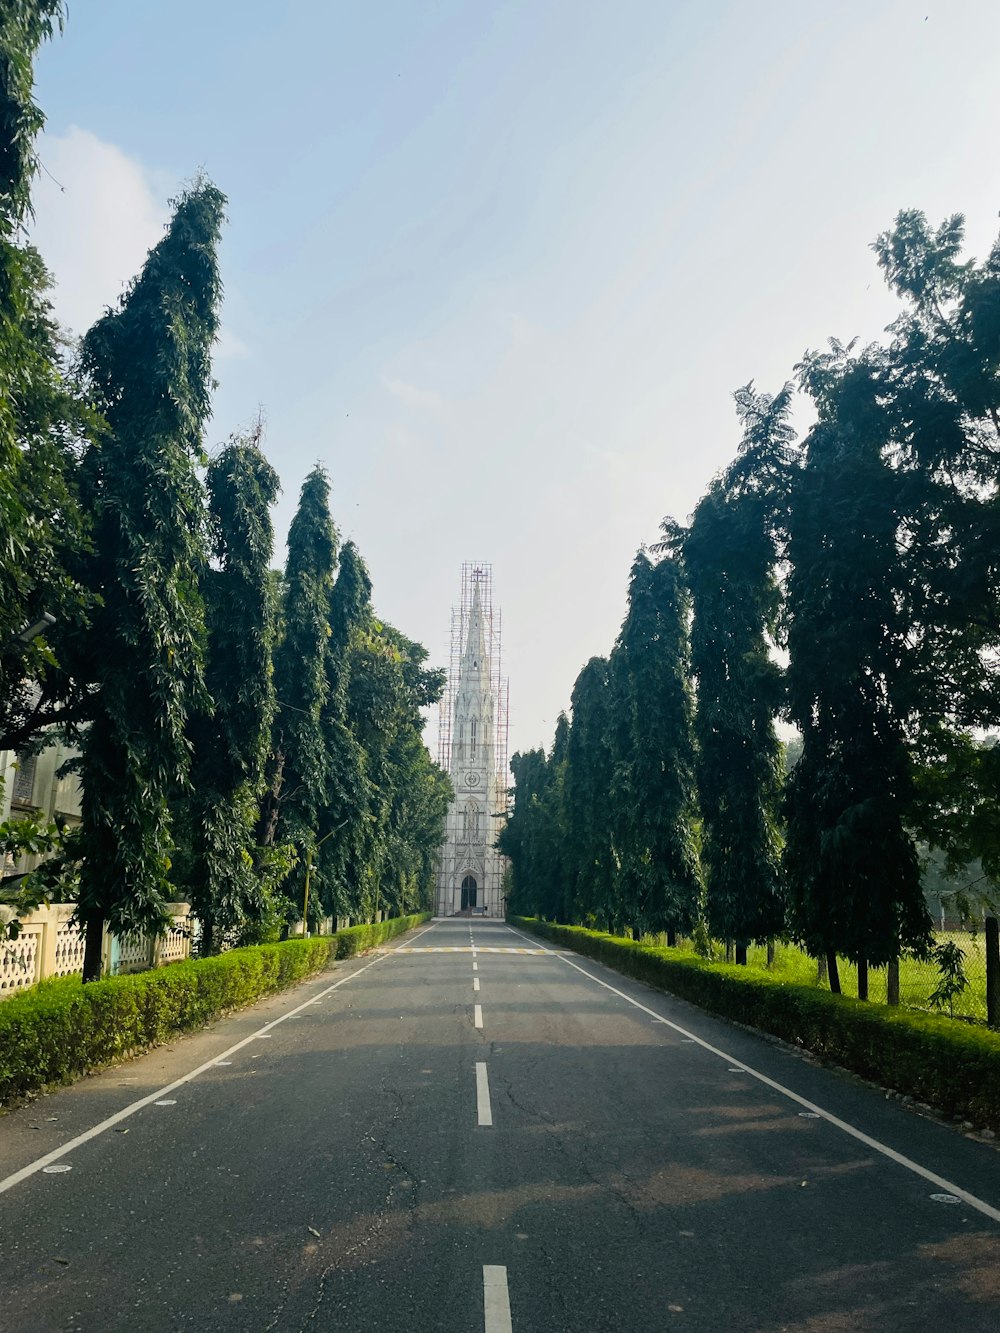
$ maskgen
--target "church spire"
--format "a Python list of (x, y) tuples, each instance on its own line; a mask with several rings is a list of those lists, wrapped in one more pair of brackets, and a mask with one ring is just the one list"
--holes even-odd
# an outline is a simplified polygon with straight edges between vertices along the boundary
[(470, 614), (468, 632), (465, 649), (461, 665), (461, 682), (467, 685), (480, 681), (486, 668), (486, 655), (484, 626), (479, 581), (474, 586), (472, 606)]

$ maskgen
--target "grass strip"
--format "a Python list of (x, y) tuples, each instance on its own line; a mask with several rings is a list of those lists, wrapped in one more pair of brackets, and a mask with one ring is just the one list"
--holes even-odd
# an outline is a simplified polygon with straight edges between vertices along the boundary
[(0, 1107), (8, 1106), (53, 1084), (63, 1084), (169, 1039), (175, 1034), (197, 1028), (227, 1012), (240, 1009), (322, 970), (330, 961), (355, 956), (430, 919), (426, 913), (343, 929), (334, 935), (242, 948), (204, 959), (179, 962), (157, 970), (103, 979), (84, 986), (78, 976), (47, 980), (0, 1003)]
[(513, 916), (510, 923), (654, 987), (679, 996), (715, 1014), (777, 1036), (943, 1114), (968, 1120), (978, 1127), (1000, 1132), (1000, 1033), (943, 1017), (895, 1008), (889, 1009), (775, 978), (761, 970), (708, 961), (679, 949), (638, 943), (596, 931)]

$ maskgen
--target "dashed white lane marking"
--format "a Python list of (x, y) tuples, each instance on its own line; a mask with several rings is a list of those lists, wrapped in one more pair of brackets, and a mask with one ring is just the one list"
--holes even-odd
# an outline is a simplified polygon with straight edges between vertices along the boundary
[[(667, 1026), (712, 1054), (731, 1063), (733, 1069), (748, 1074), (763, 1084), (794, 1102), (890, 1160), (937, 1186), (941, 1190), (956, 1196), (972, 1208), (995, 1221), (1000, 1223), (1000, 1210), (853, 1126), (821, 1107), (668, 1019), (663, 1020)], [(659, 1017), (654, 1011), (620, 990), (590, 973), (560, 953), (561, 960), (593, 982), (604, 988), (651, 1017)]]
[(414, 947), (407, 946), (398, 948), (392, 952), (402, 954), (461, 953), (470, 953), (474, 956), (481, 954), (550, 955), (554, 951), (538, 948), (527, 948), (516, 946), (428, 946)]
[(473, 986), (474, 992), (480, 992), (480, 980), (478, 976), (473, 978)]
[(485, 1333), (512, 1333), (512, 1326), (510, 1309), (506, 1267), (497, 1265), (484, 1265), (483, 1272)]
[[(0, 1180), (0, 1195), (38, 1172), (47, 1172), (48, 1167), (87, 1142), (105, 1133), (126, 1119), (188, 1083), (215, 1066), (218, 1061), (235, 1053), (256, 1040), (260, 1033), (254, 1032), (223, 1052), (195, 1068), (180, 1078), (125, 1107), (81, 1134), (8, 1176)], [(321, 994), (320, 999), (380, 963), (387, 955), (379, 954), (372, 961), (326, 988)], [(307, 1000), (264, 1026), (271, 1029), (306, 1008), (313, 1001)]]
[(478, 963), (474, 958), (472, 965), (473, 971), (478, 971)]
[(486, 1064), (482, 1062), (476, 1062), (476, 1084), (478, 1125), (483, 1126), (492, 1126), (493, 1122), (492, 1117), (487, 1068)]
[(483, 1022), (482, 1009), (480, 1004), (474, 1004), (474, 1027), (478, 1029), (483, 1029)]

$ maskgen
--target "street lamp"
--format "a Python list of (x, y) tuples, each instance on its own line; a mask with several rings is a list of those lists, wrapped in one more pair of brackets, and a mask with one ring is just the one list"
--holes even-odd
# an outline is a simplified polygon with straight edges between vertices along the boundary
[(24, 626), (9, 640), (6, 646), (10, 648), (14, 647), (27, 646), (35, 638), (46, 631), (56, 623), (56, 617), (47, 612), (42, 612), (41, 617), (37, 620)]
[(43, 612), (40, 618), (33, 623), (25, 627), (17, 634), (17, 638), (25, 645), (56, 623), (56, 617), (47, 612)]

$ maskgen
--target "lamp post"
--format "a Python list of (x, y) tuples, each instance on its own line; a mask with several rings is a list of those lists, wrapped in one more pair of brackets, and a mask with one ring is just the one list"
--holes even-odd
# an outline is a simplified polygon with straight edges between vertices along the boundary
[[(307, 912), (310, 894), (310, 886), (312, 863), (313, 846), (309, 845), (306, 851), (306, 859), (303, 914), (303, 938), (307, 938), (308, 924)], [(347, 823), (347, 818), (331, 830), (315, 843), (316, 850), (329, 838)]]

